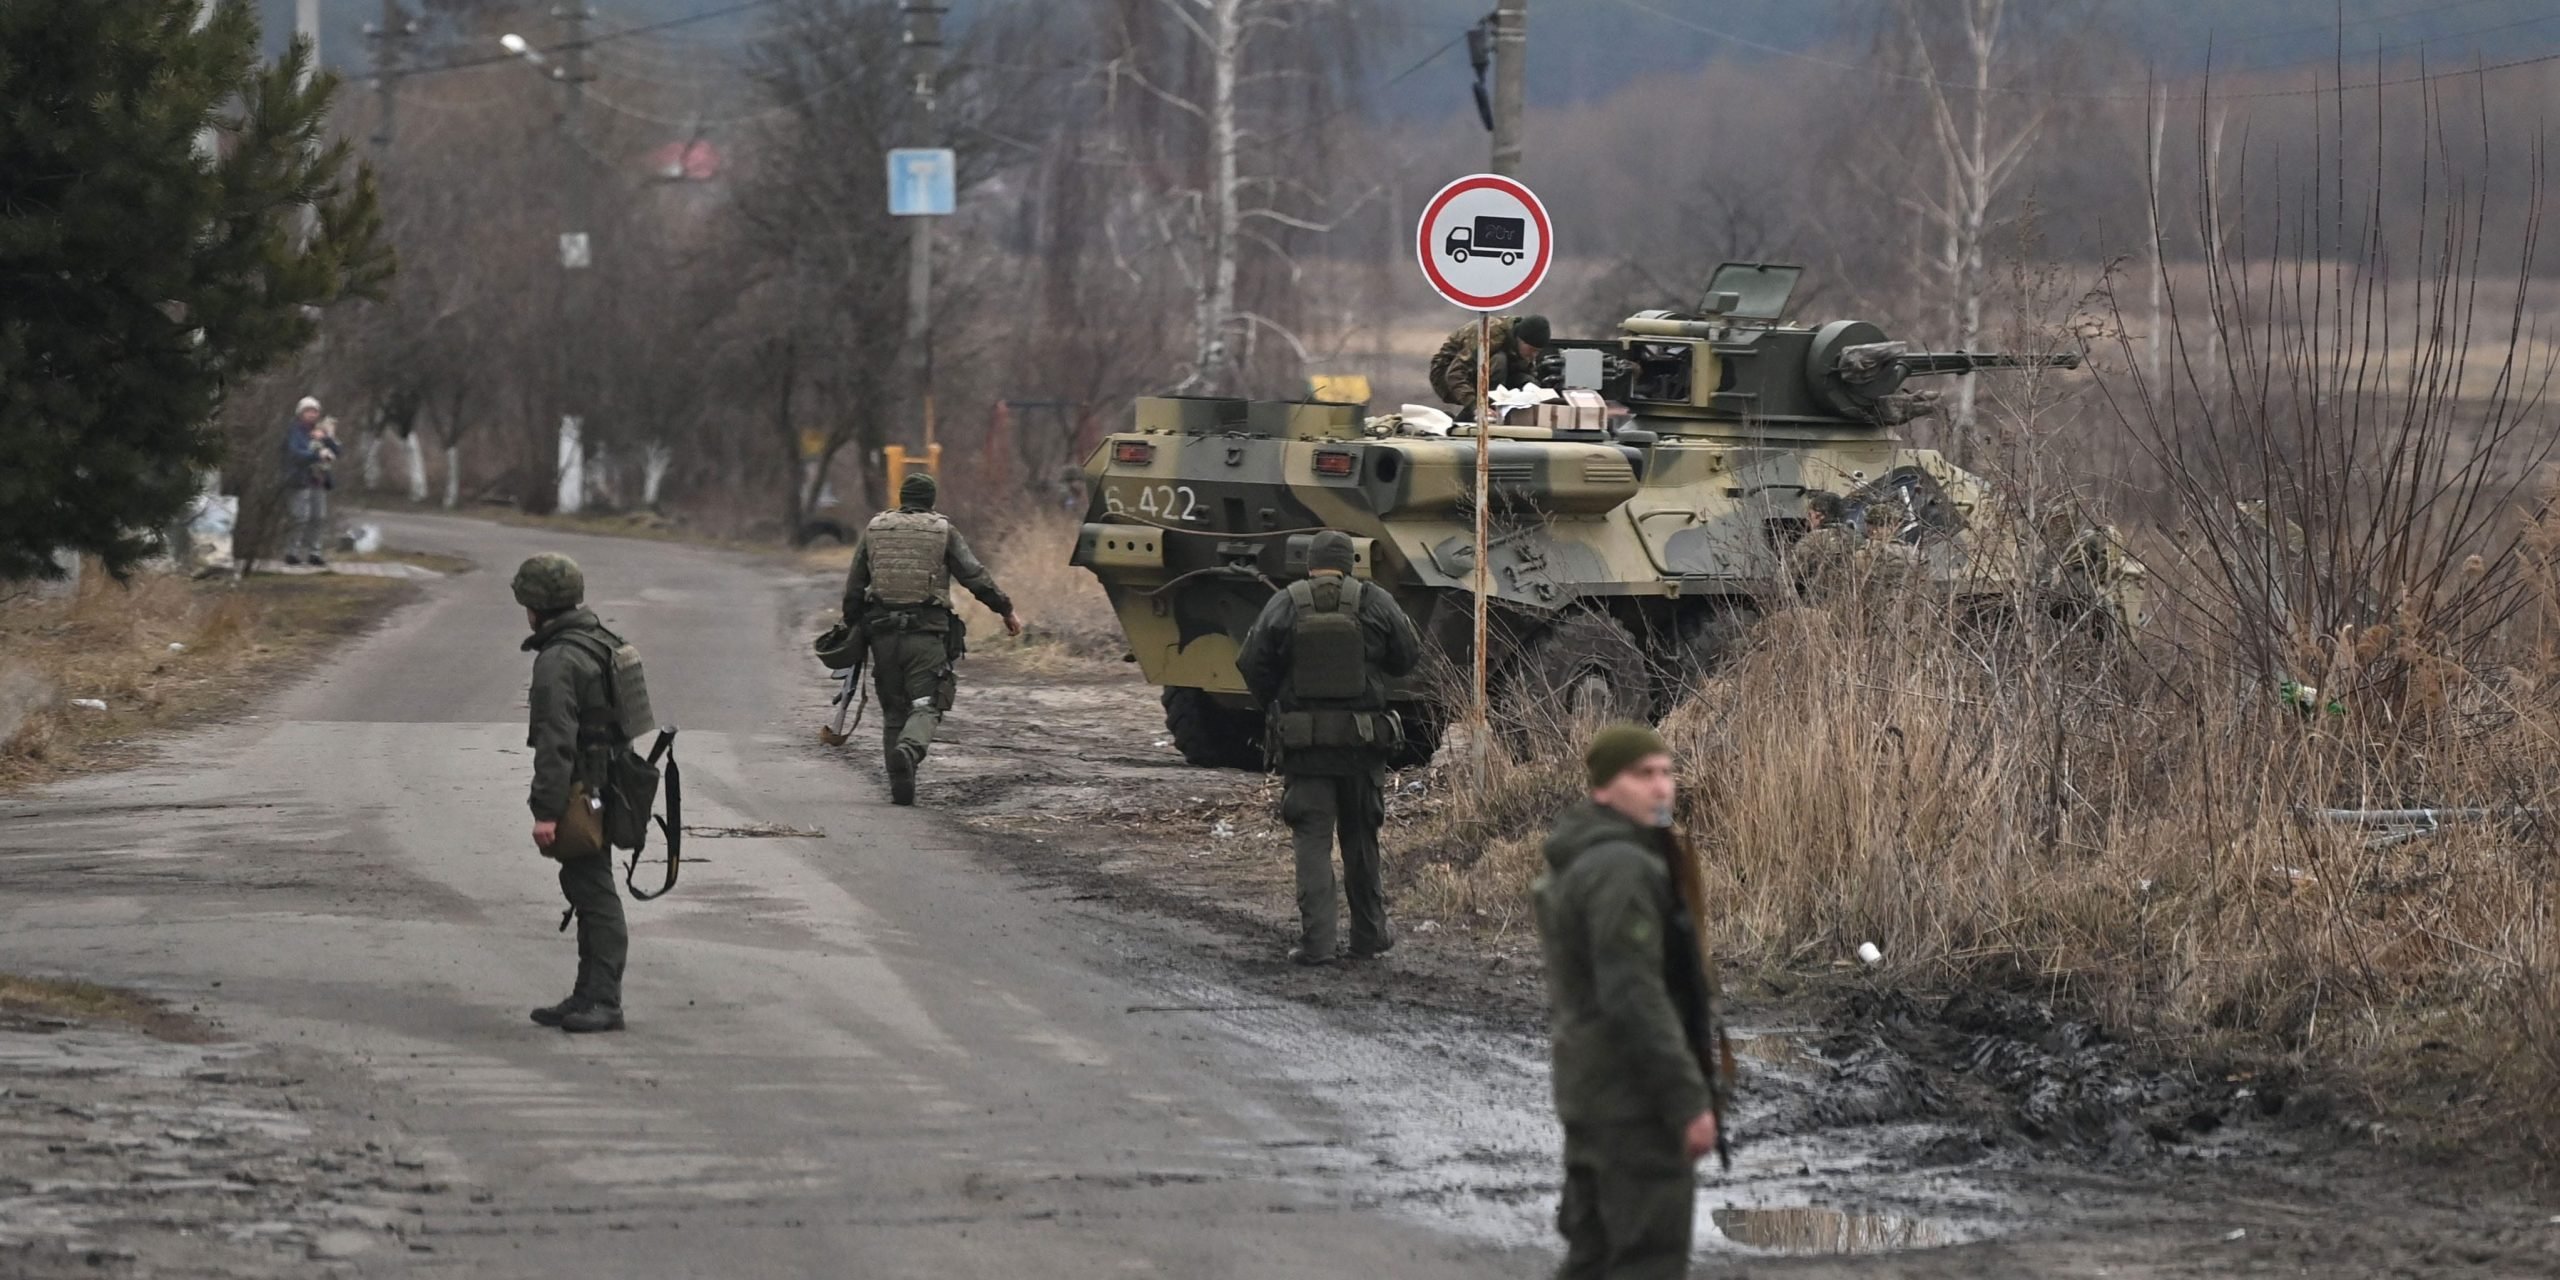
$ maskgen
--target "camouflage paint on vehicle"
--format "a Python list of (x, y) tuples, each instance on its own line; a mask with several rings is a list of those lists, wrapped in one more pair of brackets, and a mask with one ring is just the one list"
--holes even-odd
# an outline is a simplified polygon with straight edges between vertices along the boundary
[[(1987, 485), (1931, 450), (1909, 448), (1891, 429), (1928, 408), (1902, 385), (1908, 377), (2041, 363), (2070, 367), (2076, 356), (2030, 361), (1992, 355), (1911, 353), (1865, 322), (1777, 326), (1794, 269), (1745, 264), (1721, 271), (1709, 299), (1726, 310), (1697, 317), (1648, 312), (1628, 320), (1617, 338), (1555, 342), (1603, 353), (1605, 394), (1634, 412), (1610, 433), (1497, 425), (1491, 450), (1492, 585), (1507, 667), (1544, 672), (1546, 693), (1585, 675), (1626, 688), (1646, 683), (1652, 711), (1713, 660), (1730, 627), (1797, 591), (1785, 550), (1806, 529), (1807, 494), (1827, 491), (1885, 519), (1926, 574), (1962, 594), (2011, 595), (2022, 582), (2122, 620), (2138, 616), (2140, 571), (2104, 529), (2047, 530), (2043, 539), (1973, 536), (2005, 519)], [(1086, 466), (1091, 503), (1073, 560), (1101, 580), (1147, 680), (1161, 687), (1188, 756), (1249, 764), (1243, 750), (1195, 749), (1204, 737), (1250, 733), (1251, 704), (1235, 666), (1237, 644), (1270, 593), (1304, 575), (1308, 540), (1328, 527), (1354, 536), (1360, 576), (1390, 589), (1436, 651), (1460, 659), (1471, 644), (1474, 438), (1372, 434), (1358, 405), (1152, 397), (1138, 401), (1131, 430), (1107, 437)], [(1397, 689), (1400, 707), (1436, 741), (1440, 716), (1417, 675)], [(2031, 544), (2056, 548), (2029, 564)]]

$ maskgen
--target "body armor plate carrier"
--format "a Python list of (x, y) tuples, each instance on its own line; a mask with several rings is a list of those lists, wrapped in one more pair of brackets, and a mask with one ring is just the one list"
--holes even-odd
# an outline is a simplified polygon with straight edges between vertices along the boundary
[(950, 578), (946, 558), (950, 535), (948, 519), (936, 512), (897, 510), (880, 513), (868, 524), (864, 536), (870, 567), (869, 595), (875, 603), (895, 608), (933, 605), (948, 608)]
[(1365, 630), (1360, 619), (1360, 603), (1369, 586), (1348, 578), (1322, 582), (1302, 580), (1287, 587), (1297, 611), (1291, 646), (1291, 670), (1285, 708), (1273, 717), (1274, 743), (1283, 751), (1329, 748), (1381, 753), (1393, 751), (1401, 738), (1398, 719), (1380, 706), (1370, 676)]

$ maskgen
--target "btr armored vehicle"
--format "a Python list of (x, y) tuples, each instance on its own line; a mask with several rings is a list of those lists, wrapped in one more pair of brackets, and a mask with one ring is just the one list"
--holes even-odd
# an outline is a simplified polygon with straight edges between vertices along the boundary
[[(1865, 321), (1778, 324), (1799, 267), (1730, 263), (1717, 273), (1701, 315), (1643, 312), (1608, 339), (1560, 340), (1561, 362), (1626, 414), (1546, 412), (1550, 425), (1495, 425), (1490, 430), (1491, 677), (1498, 726), (1658, 714), (1726, 652), (1752, 620), (1803, 590), (1789, 555), (1817, 507), (1841, 514), (1861, 538), (1957, 596), (2035, 604), (2097, 623), (2129, 621), (2138, 608), (2140, 571), (2104, 528), (2016, 532), (1985, 484), (1932, 450), (1908, 447), (1893, 428), (1930, 408), (1906, 380), (1987, 369), (2076, 365), (2077, 358), (1914, 352)], [(1472, 644), (1476, 427), (1429, 435), (1345, 404), (1152, 397), (1138, 401), (1131, 429), (1107, 437), (1087, 465), (1091, 501), (1073, 560), (1101, 580), (1146, 679), (1161, 687), (1171, 736), (1198, 765), (1262, 766), (1261, 722), (1235, 665), (1239, 641), (1271, 593), (1304, 573), (1309, 538), (1328, 527), (1354, 536), (1360, 576), (1390, 588), (1441, 657), (1398, 690), (1411, 759), (1428, 759), (1452, 713)]]

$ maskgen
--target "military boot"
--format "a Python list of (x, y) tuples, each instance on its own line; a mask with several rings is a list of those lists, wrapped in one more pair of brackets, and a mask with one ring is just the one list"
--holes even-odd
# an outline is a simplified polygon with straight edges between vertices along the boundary
[(530, 1014), (531, 1021), (539, 1025), (549, 1027), (560, 1027), (568, 1014), (587, 1007), (589, 1002), (582, 996), (574, 993), (555, 1005), (533, 1009)]
[(911, 806), (915, 803), (916, 777), (916, 761), (903, 744), (894, 744), (885, 752), (885, 762), (891, 793), (891, 801), (894, 805)]
[(572, 1033), (591, 1033), (623, 1030), (625, 1025), (623, 1014), (619, 1006), (587, 1002), (564, 1014), (559, 1024), (563, 1030)]

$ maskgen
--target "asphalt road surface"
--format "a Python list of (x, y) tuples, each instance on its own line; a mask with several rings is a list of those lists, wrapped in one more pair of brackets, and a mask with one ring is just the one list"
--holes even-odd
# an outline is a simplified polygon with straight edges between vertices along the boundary
[[(806, 638), (788, 613), (793, 578), (757, 560), (688, 547), (405, 516), (386, 520), (393, 545), (460, 554), (479, 563), (242, 720), (171, 742), (162, 763), (0, 803), (0, 967), (136, 985), (198, 1004), (235, 1034), (352, 1063), (356, 1092), (335, 1101), (401, 1124), (454, 1194), (434, 1197), (413, 1235), (434, 1252), (369, 1257), (364, 1271), (509, 1276), (1123, 1277), (1532, 1276), (1548, 1267), (1544, 1246), (1438, 1222), (1362, 1182), (1363, 1151), (1399, 1139), (1333, 1089), (1324, 1035), (1226, 1030), (1214, 977), (1157, 971), (1142, 933), (991, 868), (934, 812), (890, 808), (874, 775), (815, 751)], [(634, 904), (627, 1033), (576, 1038), (530, 1025), (524, 1011), (566, 993), (574, 970), (551, 865), (530, 850), (525, 793), (523, 617), (505, 588), (513, 563), (537, 549), (567, 550), (587, 568), (591, 604), (646, 652), (657, 711), (680, 725), (688, 824), (822, 828), (824, 838), (696, 840), (682, 888), (657, 904)]]

